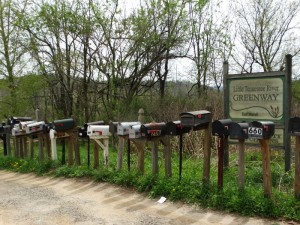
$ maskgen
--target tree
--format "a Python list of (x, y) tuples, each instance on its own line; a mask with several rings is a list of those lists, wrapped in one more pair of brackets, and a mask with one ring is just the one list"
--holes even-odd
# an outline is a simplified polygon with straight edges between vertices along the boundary
[(292, 0), (284, 2), (276, 0), (252, 0), (250, 1), (235, 1), (233, 6), (236, 17), (238, 36), (238, 42), (235, 47), (233, 58), (239, 69), (242, 73), (250, 73), (254, 70), (261, 70), (265, 72), (270, 71), (279, 70), (283, 68), (284, 64), (284, 57), (286, 54), (299, 55), (300, 50), (300, 46), (297, 45), (295, 33), (299, 27), (297, 28), (295, 19), (299, 16), (300, 2)]
[(10, 109), (10, 114), (20, 113), (18, 109), (18, 102), (17, 98), (16, 91), (19, 85), (18, 78), (26, 73), (26, 63), (27, 63), (25, 55), (26, 53), (26, 47), (23, 38), (25, 35), (24, 31), (18, 26), (19, 17), (24, 13), (27, 6), (27, 1), (0, 0), (0, 67), (0, 76), (4, 77), (8, 82), (8, 91), (9, 93), (6, 97), (5, 103), (3, 107), (6, 107)]

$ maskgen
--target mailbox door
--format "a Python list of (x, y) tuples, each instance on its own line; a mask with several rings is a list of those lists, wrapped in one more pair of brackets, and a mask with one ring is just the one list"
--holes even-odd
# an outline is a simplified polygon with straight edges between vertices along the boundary
[(272, 137), (274, 135), (275, 131), (275, 126), (273, 122), (269, 121), (262, 121), (264, 122), (258, 121), (254, 121), (250, 123), (249, 124), (248, 133), (249, 137), (257, 139), (268, 139)]
[(247, 123), (236, 123), (234, 122), (229, 125), (229, 131), (230, 139), (234, 139), (243, 140), (248, 138), (248, 130), (249, 124)]
[(211, 114), (209, 111), (203, 110), (199, 110), (201, 111), (195, 111), (191, 112), (183, 113), (180, 114), (181, 119), (181, 123), (183, 126), (187, 126), (192, 127), (194, 131), (195, 131), (208, 128), (209, 124), (211, 121)]
[(181, 121), (173, 121), (166, 123), (167, 136), (168, 135), (179, 135), (190, 132), (191, 128), (192, 127), (187, 126), (183, 126), (181, 123)]
[(230, 119), (224, 119), (222, 120), (217, 120), (213, 121), (212, 126), (212, 135), (219, 136), (229, 136), (229, 126), (232, 122), (232, 120)]
[(300, 117), (293, 117), (295, 118), (290, 118), (289, 121), (288, 129), (289, 133), (291, 133), (293, 135), (298, 135), (296, 136), (300, 135)]

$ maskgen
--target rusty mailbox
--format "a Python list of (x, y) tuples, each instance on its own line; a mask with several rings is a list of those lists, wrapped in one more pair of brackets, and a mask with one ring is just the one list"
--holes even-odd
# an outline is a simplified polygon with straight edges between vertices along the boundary
[(183, 113), (180, 114), (181, 119), (181, 123), (183, 126), (187, 126), (191, 127), (194, 131), (203, 129), (207, 129), (211, 120), (211, 114), (209, 111), (203, 110), (199, 110), (201, 111), (195, 111)]
[(241, 123), (231, 122), (233, 123), (229, 124), (229, 134), (230, 139), (233, 139), (244, 140), (248, 138), (248, 132), (249, 124), (247, 123)]
[(289, 119), (288, 130), (290, 134), (296, 136), (300, 136), (300, 117), (294, 117)]
[(141, 123), (139, 122), (120, 122), (122, 123), (118, 123), (117, 128), (117, 135), (121, 136), (125, 136), (129, 135), (129, 130), (131, 126), (137, 125), (141, 125)]
[(95, 121), (93, 122), (85, 123), (83, 126), (78, 129), (78, 136), (84, 138), (88, 137), (87, 133), (87, 129), (89, 125), (103, 125), (105, 124), (104, 121)]
[(254, 121), (249, 123), (248, 132), (248, 136), (249, 138), (260, 139), (269, 139), (274, 135), (275, 131), (275, 126), (274, 122), (270, 121)]
[(190, 126), (186, 126), (182, 125), (181, 121), (177, 120), (179, 121), (171, 121), (166, 123), (167, 135), (182, 135), (182, 134), (190, 132), (191, 128)]
[(217, 136), (229, 136), (229, 126), (232, 122), (232, 120), (230, 119), (223, 119), (219, 120), (216, 120), (212, 122), (212, 135)]
[(159, 137), (163, 136), (167, 134), (166, 123), (162, 122), (160, 123), (150, 123), (141, 125), (141, 136), (147, 138)]

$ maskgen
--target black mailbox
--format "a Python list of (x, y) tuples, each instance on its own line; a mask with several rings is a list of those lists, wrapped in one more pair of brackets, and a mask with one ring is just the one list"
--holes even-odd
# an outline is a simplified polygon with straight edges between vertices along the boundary
[(82, 138), (88, 137), (87, 132), (87, 127), (90, 125), (103, 125), (105, 124), (104, 121), (95, 121), (93, 122), (85, 123), (82, 128), (81, 126), (78, 130), (78, 136), (80, 137), (84, 137)]
[(209, 111), (203, 110), (199, 110), (201, 111), (197, 111), (182, 113), (180, 114), (181, 120), (181, 124), (184, 126), (188, 126), (193, 128), (193, 130), (199, 130), (208, 128), (209, 124), (211, 121), (211, 114)]
[(73, 129), (75, 127), (75, 123), (74, 119), (70, 118), (68, 119), (56, 120), (52, 122), (52, 126), (54, 130), (58, 132), (63, 131), (65, 131)]
[(250, 123), (249, 122), (248, 134), (249, 138), (262, 139), (269, 139), (274, 135), (275, 131), (275, 127), (274, 122), (270, 121), (254, 121)]
[(110, 122), (109, 125), (109, 131), (112, 135), (113, 134), (117, 133), (117, 127), (119, 123), (120, 122)]
[(295, 135), (298, 136), (300, 135), (300, 117), (292, 117), (294, 118), (290, 118), (289, 121), (288, 130), (291, 135)]
[(248, 138), (248, 132), (249, 124), (247, 123), (239, 123), (233, 122), (229, 124), (229, 131), (230, 139), (234, 139), (243, 140)]
[(229, 136), (229, 126), (232, 122), (232, 120), (230, 119), (223, 119), (221, 120), (217, 120), (213, 121), (212, 126), (212, 135), (217, 136)]
[(182, 135), (182, 134), (190, 132), (191, 128), (190, 126), (184, 126), (180, 123), (182, 122), (178, 120), (179, 121), (175, 121), (167, 122), (166, 125), (167, 135)]
[(14, 126), (14, 125), (19, 123), (21, 122), (28, 121), (32, 121), (32, 118), (30, 117), (11, 117), (8, 122), (8, 124)]
[(144, 137), (148, 138), (155, 137), (159, 137), (167, 134), (166, 123), (148, 123), (150, 124), (145, 124), (141, 125), (141, 136)]

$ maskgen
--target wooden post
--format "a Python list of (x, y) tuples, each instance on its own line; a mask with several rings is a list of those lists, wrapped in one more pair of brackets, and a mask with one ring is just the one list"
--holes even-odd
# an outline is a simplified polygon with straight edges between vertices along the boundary
[(183, 153), (183, 134), (180, 134), (179, 139), (179, 180), (181, 180), (182, 176), (182, 169)]
[(69, 136), (68, 141), (68, 165), (73, 165), (74, 163), (73, 156), (74, 144), (74, 140), (73, 133), (74, 132), (70, 131), (68, 133)]
[(109, 139), (107, 138), (102, 140), (103, 142), (103, 146), (104, 144), (103, 149), (104, 163), (107, 167), (108, 166), (109, 160)]
[(81, 165), (80, 155), (80, 151), (78, 141), (78, 134), (77, 130), (76, 130), (72, 132), (73, 136), (72, 135), (73, 140), (75, 156), (75, 164), (77, 165)]
[(13, 137), (14, 152), (14, 157), (19, 157), (19, 150), (18, 139), (15, 135), (15, 137)]
[(11, 150), (11, 142), (10, 144), (11, 135), (12, 134), (8, 133), (6, 135), (6, 140), (7, 152), (9, 157), (12, 155)]
[(130, 147), (130, 141), (128, 137), (127, 142), (127, 163), (128, 171), (130, 171), (130, 156), (131, 152), (130, 149), (131, 145)]
[(272, 181), (271, 177), (270, 158), (270, 151), (269, 144), (270, 140), (268, 139), (259, 139), (259, 140), (261, 147), (262, 154), (263, 160), (262, 158), (263, 170), (263, 175), (264, 193), (265, 197), (271, 198), (272, 194)]
[(19, 143), (17, 144), (19, 144), (19, 148), (20, 156), (23, 160), (24, 158), (24, 136), (21, 136), (17, 139), (19, 139)]
[(295, 182), (294, 187), (295, 197), (298, 199), (300, 199), (300, 136), (296, 136), (295, 138), (296, 138), (295, 155)]
[(23, 138), (23, 142), (24, 156), (26, 159), (28, 156), (28, 151), (27, 138), (28, 140), (27, 136), (24, 136)]
[(33, 159), (34, 157), (34, 140), (32, 135), (29, 140), (29, 144), (30, 158)]
[(43, 147), (44, 149), (43, 144), (43, 135), (42, 134), (38, 134), (38, 138), (39, 148), (39, 158), (40, 160), (44, 160), (44, 150)]
[(117, 164), (117, 170), (121, 170), (122, 168), (123, 156), (124, 142), (125, 142), (124, 138), (123, 138), (119, 136), (118, 139), (118, 149)]
[(61, 140), (62, 148), (62, 164), (63, 166), (66, 162), (65, 153), (66, 152), (65, 147), (65, 139), (63, 139)]
[[(227, 79), (229, 72), (229, 65), (227, 61), (226, 60), (223, 64), (223, 93), (224, 105), (223, 118), (229, 118), (229, 104), (226, 94), (227, 96)], [(224, 167), (229, 167), (229, 151), (228, 142), (225, 142), (224, 145)]]
[(89, 136), (87, 137), (88, 143), (88, 169), (90, 166), (90, 137)]
[(138, 140), (134, 139), (132, 140), (135, 145), (137, 149), (138, 161), (137, 163), (138, 169), (141, 173), (144, 173), (144, 149), (145, 141), (143, 140)]
[(220, 136), (222, 137), (218, 137), (218, 168), (218, 186), (219, 190), (222, 190), (223, 186), (223, 173), (224, 157), (224, 149), (225, 139), (228, 137)]
[[(288, 126), (291, 113), (291, 89), (292, 65), (292, 55), (288, 54), (285, 58), (285, 66), (286, 70), (285, 79), (285, 84), (286, 90), (284, 102), (285, 102), (284, 111), (284, 123), (286, 128)], [(285, 164), (285, 172), (290, 171), (291, 167), (291, 144), (290, 137), (288, 129), (284, 129), (284, 144)]]
[(157, 140), (153, 140), (152, 143), (152, 170), (153, 175), (157, 175), (159, 173), (158, 160), (158, 144)]
[(49, 134), (43, 134), (44, 140), (45, 145), (46, 149), (47, 158), (50, 159), (51, 159), (51, 152), (50, 143), (50, 139)]
[(203, 163), (203, 182), (205, 183), (209, 183), (210, 177), (210, 166), (211, 148), (211, 124), (210, 122), (208, 128), (204, 130), (204, 147), (203, 152), (204, 156)]
[(97, 169), (99, 166), (99, 147), (98, 143), (94, 140), (94, 169)]
[(172, 176), (171, 159), (171, 155), (170, 140), (169, 136), (166, 136), (162, 138), (161, 141), (163, 143), (164, 147), (164, 153), (165, 169), (165, 175), (166, 177), (170, 177)]
[(244, 189), (245, 181), (245, 141), (240, 139), (238, 145), (239, 154), (238, 157), (238, 185), (239, 189)]
[(3, 134), (1, 138), (3, 140), (3, 144), (4, 156), (7, 156), (7, 147), (6, 140), (7, 142), (6, 138), (6, 134)]

